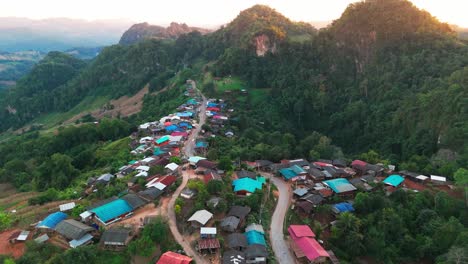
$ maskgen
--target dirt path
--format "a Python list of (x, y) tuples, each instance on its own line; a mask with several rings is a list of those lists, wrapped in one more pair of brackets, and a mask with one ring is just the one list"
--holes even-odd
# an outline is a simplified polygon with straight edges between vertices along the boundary
[(279, 197), (276, 208), (273, 214), (270, 229), (270, 239), (272, 246), (274, 252), (278, 263), (295, 263), (295, 260), (292, 255), (288, 245), (284, 237), (283, 231), (284, 221), (286, 214), (289, 208), (292, 196), (292, 192), (290, 186), (285, 182), (281, 179), (276, 177), (269, 177), (271, 181), (275, 184), (279, 191)]
[[(175, 213), (174, 208), (176, 200), (179, 196), (181, 192), (185, 187), (189, 179), (190, 175), (184, 172), (183, 175), (183, 180), (181, 184), (174, 193), (171, 199), (168, 204), (167, 208), (168, 208), (167, 214), (169, 219), (169, 226), (172, 233), (177, 243), (181, 245), (187, 255), (193, 258), (196, 263), (198, 264), (209, 263), (205, 260), (191, 247), (190, 242), (185, 240), (183, 236), (180, 232), (177, 227), (177, 222)], [(206, 99), (202, 94), (203, 101), (201, 106), (199, 110), (199, 119), (200, 121), (198, 125), (192, 132), (190, 136), (186, 142), (184, 148), (184, 152), (187, 158), (193, 155), (194, 149), (195, 141), (201, 129), (201, 126), (205, 123), (206, 119)], [(196, 88), (195, 84), (193, 81), (194, 88)]]

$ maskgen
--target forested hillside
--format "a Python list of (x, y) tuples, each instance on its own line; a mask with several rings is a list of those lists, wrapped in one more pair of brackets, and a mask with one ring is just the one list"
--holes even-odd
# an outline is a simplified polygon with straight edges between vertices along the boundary
[(467, 43), (459, 40), (446, 24), (442, 24), (427, 13), (419, 10), (408, 1), (381, 1), (377, 0), (353, 4), (329, 27), (323, 30), (311, 41), (299, 43), (290, 41), (279, 43), (279, 52), (275, 54), (269, 53), (263, 57), (256, 56), (254, 49), (227, 49), (213, 69), (217, 76), (229, 74), (240, 76), (253, 87), (272, 88), (273, 104), (278, 111), (268, 111), (265, 116), (278, 114), (282, 116), (284, 130), (302, 136), (313, 130), (317, 130), (329, 136), (348, 153), (358, 153), (371, 148), (377, 150), (393, 160), (407, 160), (422, 157), (429, 158), (440, 149), (448, 148), (463, 155), (462, 163), (466, 165), (466, 153), (467, 119), (467, 97), (466, 68), (468, 60)]
[(429, 159), (442, 148), (455, 153), (450, 161), (466, 165), (467, 108), (467, 84), (466, 77), (468, 57), (467, 42), (459, 39), (449, 26), (439, 22), (427, 12), (419, 10), (408, 1), (393, 1), (374, 0), (351, 4), (339, 19), (319, 32), (309, 25), (291, 21), (269, 7), (257, 5), (240, 13), (236, 19), (222, 29), (205, 36), (195, 32), (180, 36), (175, 42), (151, 40), (128, 46), (114, 46), (106, 48), (84, 69), (83, 62), (55, 53), (51, 54), (3, 98), (0, 129), (18, 128), (40, 114), (68, 110), (89, 95), (109, 95), (113, 98), (137, 92), (150, 80), (153, 87), (162, 87), (173, 74), (183, 68), (190, 69), (194, 64), (212, 61), (205, 69), (217, 76), (235, 75), (245, 80), (248, 86), (255, 88), (270, 88), (271, 98), (267, 103), (270, 110), (262, 114), (265, 120), (279, 120), (281, 124), (273, 128), (281, 132), (289, 132), (301, 139), (314, 130), (330, 137), (336, 145), (342, 147), (345, 153), (355, 154), (374, 149), (392, 161), (425, 160), (421, 169), (429, 164)]
[[(129, 153), (130, 134), (142, 123), (157, 120), (185, 102), (186, 81), (192, 78), (206, 97), (221, 98), (231, 109), (228, 121), (220, 127), (220, 136), (206, 138), (209, 144), (207, 158), (231, 167), (232, 161), (266, 159), (276, 162), (285, 159), (362, 159), (372, 163), (397, 164), (397, 170), (408, 170), (428, 175), (433, 174), (446, 176), (449, 181), (464, 182), (468, 165), (468, 41), (461, 38), (447, 25), (405, 0), (367, 0), (350, 5), (338, 20), (318, 31), (308, 24), (292, 21), (267, 6), (258, 5), (241, 12), (237, 18), (217, 31), (205, 35), (196, 31), (163, 39), (140, 39), (130, 34), (128, 43), (106, 47), (92, 60), (84, 61), (65, 53), (51, 52), (12, 87), (0, 91), (0, 182), (9, 182), (22, 191), (45, 191), (30, 204), (43, 203), (51, 200), (78, 198), (88, 178), (107, 172), (111, 173), (135, 157)], [(387, 263), (415, 263), (419, 261), (445, 263), (467, 244), (467, 224), (466, 203), (443, 192), (433, 193), (426, 191), (414, 193), (399, 190), (390, 195), (380, 191), (358, 194), (355, 200), (355, 214), (341, 214), (329, 237), (332, 247), (340, 258), (352, 261), (359, 257), (368, 257)], [(30, 125), (44, 117), (69, 111), (89, 100), (100, 98), (105, 100), (134, 95), (141, 90), (142, 105), (133, 116), (97, 120), (84, 109), (80, 118), (68, 124), (11, 136), (11, 131)], [(117, 180), (104, 189), (100, 189), (91, 197), (103, 199), (118, 194), (127, 187), (126, 182)], [(233, 133), (233, 137), (222, 136), (228, 130)], [(210, 133), (211, 126), (206, 125), (201, 128)]]

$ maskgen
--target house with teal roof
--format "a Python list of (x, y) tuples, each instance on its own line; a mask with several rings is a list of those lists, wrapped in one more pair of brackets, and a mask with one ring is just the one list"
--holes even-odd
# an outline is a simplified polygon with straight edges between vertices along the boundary
[(265, 179), (263, 177), (259, 177), (255, 180), (247, 177), (239, 179), (233, 181), (232, 184), (234, 188), (234, 192), (239, 195), (249, 195), (253, 193), (257, 190), (261, 190)]
[(302, 179), (303, 180), (305, 180), (308, 173), (301, 167), (297, 165), (294, 165), (288, 168), (284, 168), (279, 170), (279, 174), (286, 180), (290, 180), (294, 181)]
[(117, 199), (110, 202), (90, 210), (89, 211), (95, 214), (96, 217), (102, 224), (107, 225), (117, 221), (126, 216), (130, 214), (133, 210), (132, 206), (125, 200), (121, 199)]
[(169, 143), (170, 139), (171, 138), (167, 135), (166, 135), (164, 136), (163, 136), (156, 140), (156, 144), (159, 145), (166, 144), (164, 143)]
[(337, 194), (343, 195), (348, 194), (357, 190), (357, 188), (350, 183), (347, 179), (343, 178), (339, 178), (335, 179), (329, 180), (322, 182), (330, 188)]
[(398, 187), (404, 180), (405, 179), (401, 176), (396, 174), (395, 174), (388, 176), (384, 181), (383, 179), (383, 183), (394, 187)]
[(248, 245), (252, 245), (257, 244), (261, 245), (266, 246), (266, 241), (264, 236), (265, 235), (255, 230), (251, 230), (247, 232), (246, 231), (245, 236), (246, 236)]

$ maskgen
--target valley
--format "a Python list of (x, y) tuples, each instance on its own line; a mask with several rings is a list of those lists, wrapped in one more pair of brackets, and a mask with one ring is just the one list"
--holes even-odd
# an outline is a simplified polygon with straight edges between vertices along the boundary
[(443, 22), (407, 0), (363, 0), (349, 5), (339, 18), (318, 30), (308, 23), (294, 21), (266, 5), (255, 5), (242, 11), (233, 20), (214, 31), (175, 22), (166, 27), (141, 23), (133, 25), (121, 35), (119, 44), (102, 47), (72, 48), (66, 51), (0, 53), (0, 246), (0, 263), (75, 263), (84, 259), (90, 263), (211, 263), (435, 263), (439, 264), (462, 263), (468, 256), (468, 42), (458, 28)]

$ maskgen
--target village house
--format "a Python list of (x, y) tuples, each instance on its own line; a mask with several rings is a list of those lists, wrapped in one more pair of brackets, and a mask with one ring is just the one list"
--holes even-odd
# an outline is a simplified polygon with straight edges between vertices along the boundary
[(102, 234), (100, 242), (102, 246), (106, 249), (114, 250), (118, 251), (120, 250), (124, 250), (131, 240), (132, 238), (130, 229), (119, 227), (115, 227), (117, 228), (112, 228), (107, 230)]
[(126, 200), (122, 199), (116, 199), (112, 201), (94, 208), (88, 211), (94, 214), (98, 222), (104, 225), (108, 225), (117, 221), (131, 214), (134, 210)]
[(332, 212), (337, 215), (346, 212), (354, 212), (355, 210), (351, 203), (347, 202), (341, 202), (343, 203), (334, 204), (332, 207)]
[(234, 233), (228, 235), (226, 240), (227, 246), (230, 250), (231, 249), (239, 251), (244, 251), (248, 246), (247, 239), (245, 235), (240, 233)]
[(207, 224), (209, 220), (213, 218), (213, 214), (206, 210), (200, 210), (196, 212), (186, 221), (191, 222), (192, 227), (199, 228), (206, 225)]
[(246, 257), (245, 253), (235, 250), (228, 250), (230, 251), (225, 251), (223, 255), (223, 260), (222, 264), (246, 264)]
[(232, 184), (234, 188), (234, 192), (238, 195), (246, 196), (250, 195), (256, 191), (257, 190), (261, 190), (265, 179), (262, 177), (257, 177), (256, 181), (247, 177), (246, 178), (238, 179), (233, 181)]
[(9, 236), (8, 241), (13, 244), (19, 242), (23, 242), (29, 239), (30, 233), (32, 232), (24, 230), (20, 230), (20, 231), (15, 232)]
[(220, 225), (223, 230), (229, 232), (235, 232), (237, 229), (239, 225), (240, 221), (240, 219), (234, 216), (227, 216), (221, 221)]
[(347, 179), (342, 178), (338, 178), (338, 179), (329, 180), (322, 182), (326, 185), (331, 189), (332, 189), (334, 193), (340, 196), (353, 196), (357, 188), (352, 185)]
[(187, 256), (183, 255), (170, 251), (166, 252), (160, 257), (160, 258), (156, 264), (189, 264), (192, 262), (192, 258), (191, 258)]
[(244, 251), (246, 258), (246, 263), (259, 264), (265, 264), (267, 263), (267, 259), (269, 255), (267, 250), (265, 246), (264, 245), (256, 244), (252, 244), (254, 245), (249, 245), (245, 251)]
[(265, 171), (270, 171), (271, 169), (271, 167), (270, 167), (273, 163), (273, 162), (266, 160), (256, 160), (255, 163), (255, 165), (258, 170)]
[(246, 178), (246, 177), (256, 180), (257, 174), (257, 173), (250, 171), (245, 170), (241, 170), (239, 171), (235, 171), (236, 177), (239, 179)]
[(301, 167), (297, 165), (294, 165), (288, 168), (284, 168), (279, 170), (279, 174), (287, 181), (291, 180), (292, 181), (305, 180), (308, 174), (308, 172)]
[(36, 225), (36, 228), (44, 232), (49, 232), (54, 230), (57, 225), (58, 224), (62, 221), (66, 219), (68, 217), (67, 214), (66, 214), (62, 212), (56, 212), (49, 215)]
[(291, 247), (294, 253), (298, 259), (306, 258), (308, 261), (308, 263), (324, 263), (329, 257), (328, 252), (319, 244), (315, 238), (315, 235), (312, 231), (309, 226), (305, 225), (292, 225), (288, 227), (288, 232), (292, 241), (291, 242)]
[(62, 221), (58, 223), (55, 229), (57, 233), (58, 233), (64, 237), (69, 240), (69, 247), (74, 248), (91, 243), (92, 243), (93, 235), (90, 234), (91, 232), (96, 231), (93, 227), (84, 224), (73, 219), (68, 219)]
[(399, 175), (395, 174), (388, 176), (387, 178), (383, 180), (384, 185), (385, 184), (393, 187), (396, 188), (401, 184), (403, 183), (404, 179), (404, 178)]

